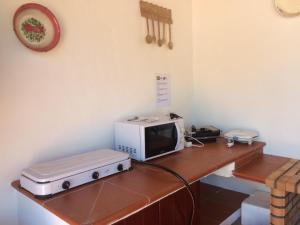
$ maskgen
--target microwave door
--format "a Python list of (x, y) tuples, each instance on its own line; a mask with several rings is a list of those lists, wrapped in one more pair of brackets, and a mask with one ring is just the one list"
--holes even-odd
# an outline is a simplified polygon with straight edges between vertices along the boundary
[(178, 143), (178, 129), (175, 124), (176, 123), (167, 123), (169, 124), (158, 125), (151, 127), (146, 127), (145, 130), (145, 158), (147, 159), (155, 157), (161, 155), (166, 154), (175, 150)]

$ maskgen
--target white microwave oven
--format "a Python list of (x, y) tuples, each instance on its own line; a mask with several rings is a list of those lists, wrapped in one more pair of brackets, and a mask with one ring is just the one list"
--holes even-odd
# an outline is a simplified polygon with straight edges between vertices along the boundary
[(115, 123), (115, 150), (125, 152), (130, 154), (131, 158), (141, 161), (146, 161), (152, 159), (175, 152), (179, 151), (184, 149), (184, 121), (180, 118), (171, 120), (168, 118), (139, 118), (135, 120), (128, 120)]

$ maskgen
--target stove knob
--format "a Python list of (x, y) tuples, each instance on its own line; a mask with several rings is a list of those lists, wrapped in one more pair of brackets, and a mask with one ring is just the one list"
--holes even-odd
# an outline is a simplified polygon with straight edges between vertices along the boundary
[(117, 168), (119, 172), (120, 170), (120, 172), (123, 171), (123, 169), (124, 169), (122, 164), (119, 164)]
[(64, 183), (63, 181), (62, 187), (64, 190), (68, 190), (69, 189), (71, 184), (70, 183), (69, 181), (65, 181)]
[(92, 174), (92, 178), (96, 180), (99, 179), (99, 172), (95, 172)]

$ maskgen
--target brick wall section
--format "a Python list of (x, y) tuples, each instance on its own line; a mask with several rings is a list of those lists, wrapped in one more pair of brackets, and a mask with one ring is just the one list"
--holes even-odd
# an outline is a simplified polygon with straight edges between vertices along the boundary
[(266, 185), (271, 188), (271, 203), (270, 207), (271, 215), (271, 224), (276, 225), (293, 225), (300, 224), (300, 178), (299, 174), (300, 170), (300, 161), (296, 160), (291, 160), (269, 176), (266, 180)]

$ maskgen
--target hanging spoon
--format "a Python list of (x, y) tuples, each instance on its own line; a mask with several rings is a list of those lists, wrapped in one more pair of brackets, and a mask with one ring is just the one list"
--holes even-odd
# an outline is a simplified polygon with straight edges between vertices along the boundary
[(166, 41), (165, 29), (165, 25), (166, 25), (164, 21), (163, 24), (163, 36), (162, 43), (163, 45)]
[(171, 23), (169, 23), (169, 41), (168, 45), (169, 49), (171, 49), (172, 50), (174, 46), (172, 40), (172, 36)]
[(163, 43), (163, 40), (161, 38), (160, 22), (158, 19), (158, 46), (161, 47)]
[(149, 23), (148, 18), (146, 18), (147, 30), (146, 42), (149, 44), (153, 43), (152, 42), (152, 36), (150, 34)]
[(152, 35), (152, 39), (154, 43), (156, 42), (156, 38), (155, 27), (154, 19), (152, 19), (152, 28), (153, 34)]

